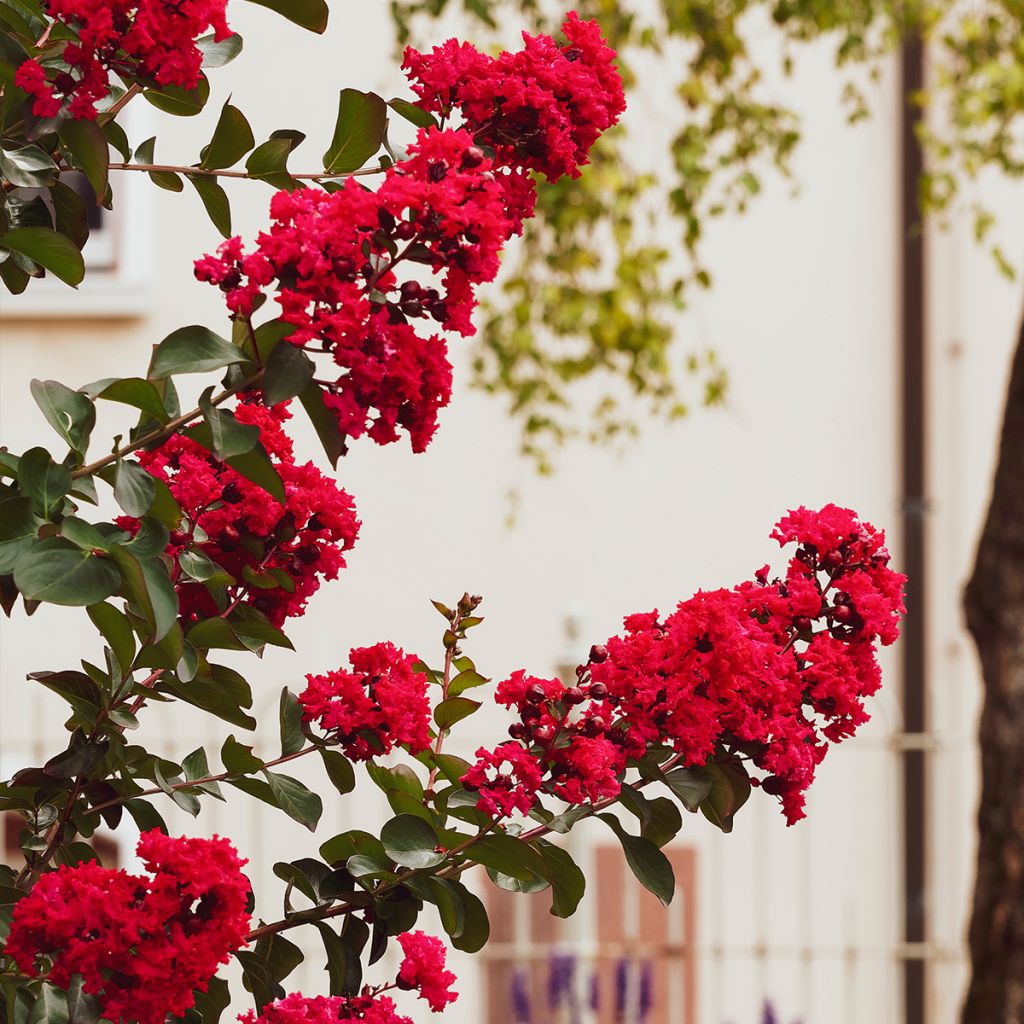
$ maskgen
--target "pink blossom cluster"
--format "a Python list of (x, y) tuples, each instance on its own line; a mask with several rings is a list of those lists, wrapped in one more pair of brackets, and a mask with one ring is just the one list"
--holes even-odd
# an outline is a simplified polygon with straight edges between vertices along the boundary
[(210, 29), (218, 43), (232, 34), (225, 21), (226, 0), (46, 0), (46, 12), (73, 32), (75, 37), (64, 45), (61, 57), (65, 68), (52, 74), (34, 58), (20, 64), (14, 83), (34, 97), (33, 112), (37, 117), (56, 117), (66, 100), (71, 118), (96, 119), (96, 104), (110, 94), (110, 73), (147, 79), (159, 86), (175, 85), (190, 89), (198, 84), (202, 55), (194, 41)]
[(397, 1014), (393, 1000), (380, 993), (392, 987), (416, 991), (434, 1012), (441, 1012), (447, 1004), (456, 1000), (458, 994), (450, 989), (456, 976), (446, 969), (446, 950), (441, 940), (417, 930), (398, 936), (404, 955), (394, 984), (372, 989), (366, 986), (359, 996), (308, 997), (294, 993), (265, 1006), (259, 1016), (251, 1011), (238, 1017), (241, 1024), (344, 1024), (348, 1022), (363, 1022), (367, 1024), (412, 1024), (411, 1018)]
[[(270, 409), (255, 402), (241, 402), (233, 412), (239, 422), (260, 428), (259, 439), (283, 482), (286, 497), (283, 505), (258, 486), (182, 433), (174, 435), (158, 448), (138, 454), (141, 465), (168, 487), (184, 513), (185, 523), (173, 533), (167, 553), (177, 565), (174, 571), (182, 621), (186, 625), (222, 612), (207, 586), (183, 573), (183, 552), (199, 552), (230, 573), (235, 582), (226, 588), (223, 601), (252, 605), (279, 627), (289, 617), (299, 616), (323, 580), (334, 580), (345, 566), (345, 553), (353, 547), (360, 527), (351, 497), (310, 462), (298, 463), (284, 425), (291, 416), (284, 402)], [(118, 525), (135, 530), (138, 521), (122, 516)]]
[(307, 675), (307, 687), (299, 695), (305, 721), (313, 722), (339, 744), (350, 759), (366, 760), (391, 751), (397, 744), (415, 754), (429, 747), (431, 710), (427, 694), (427, 676), (415, 668), (417, 659), (389, 643), (380, 643), (370, 647), (352, 649), (350, 655), (351, 671), (340, 668), (322, 675)]
[[(590, 146), (622, 110), (622, 87), (609, 50), (595, 25), (571, 16), (565, 26), (571, 42), (560, 48), (550, 36), (527, 40), (527, 49), (498, 62), (453, 41), (427, 55), (408, 51), (405, 60), (425, 108), (438, 109), (427, 84), (449, 74), (450, 49), (477, 55), (475, 82), (491, 81), (491, 98), (508, 93), (502, 120), (479, 99), (462, 107), (464, 125), (457, 130), (435, 127), (421, 128), (406, 158), (390, 166), (373, 192), (351, 177), (331, 193), (313, 189), (279, 193), (271, 200), (271, 228), (259, 235), (251, 253), (236, 236), (196, 262), (195, 276), (221, 288), (232, 314), (247, 318), (269, 288), (280, 305), (280, 319), (295, 326), (290, 342), (331, 356), (338, 370), (324, 386), (325, 400), (346, 439), (367, 435), (380, 445), (396, 441), (404, 429), (415, 452), (423, 451), (436, 431), (438, 411), (450, 401), (451, 369), (443, 337), (414, 327), (420, 320), (464, 336), (474, 334), (475, 287), (495, 279), (501, 248), (533, 213), (535, 198), (531, 167), (553, 178), (576, 171)], [(543, 126), (543, 157), (524, 156), (540, 147), (538, 125)], [(431, 285), (421, 283), (423, 269), (435, 276)]]
[(771, 536), (782, 544), (798, 544), (783, 579), (769, 579), (768, 565), (736, 588), (696, 593), (663, 619), (656, 611), (627, 617), (624, 634), (593, 648), (588, 663), (579, 667), (575, 686), (518, 672), (499, 685), (495, 698), (520, 716), (509, 728), (511, 739), (492, 751), (482, 748), (462, 782), (480, 792), (478, 807), (496, 817), (529, 810), (543, 791), (576, 805), (616, 797), (625, 771), (654, 747), (669, 747), (680, 764), (691, 767), (739, 757), (767, 774), (751, 781), (779, 798), (790, 825), (804, 816), (804, 795), (830, 743), (846, 738), (869, 718), (863, 701), (880, 687), (877, 647), (897, 639), (905, 577), (891, 569), (883, 534), (848, 510), (830, 504), (818, 512), (800, 508), (780, 520)]
[(151, 877), (105, 868), (94, 862), (62, 867), (41, 877), (30, 893), (16, 904), (5, 951), (25, 975), (34, 977), (45, 971), (52, 983), (66, 989), (74, 975), (81, 975), (85, 992), (98, 997), (104, 1018), (156, 1024), (193, 1006), (193, 989), (204, 991), (220, 965), (228, 962), (230, 953), (244, 944), (249, 925), (249, 882), (241, 870), (244, 864), (226, 838), (173, 838), (154, 830), (141, 836), (137, 849)]

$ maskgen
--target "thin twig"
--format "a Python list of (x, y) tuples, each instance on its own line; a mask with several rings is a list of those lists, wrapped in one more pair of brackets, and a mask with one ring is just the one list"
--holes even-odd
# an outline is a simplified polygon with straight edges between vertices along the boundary
[[(109, 164), (109, 170), (142, 171), (152, 173), (174, 173), (190, 176), (222, 177), (257, 180), (264, 180), (264, 175), (246, 171), (223, 169), (209, 169), (191, 165), (187, 166), (181, 165), (118, 162)], [(296, 180), (340, 180), (348, 177), (369, 175), (383, 173), (387, 168), (363, 168), (343, 173), (325, 171), (304, 173), (293, 173), (283, 169), (281, 172)]]

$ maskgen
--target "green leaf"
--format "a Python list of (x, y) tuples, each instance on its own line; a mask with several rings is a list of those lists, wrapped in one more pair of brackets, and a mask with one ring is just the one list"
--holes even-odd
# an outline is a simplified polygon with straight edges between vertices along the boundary
[(63, 538), (50, 538), (36, 543), (19, 558), (14, 573), (15, 583), (25, 599), (42, 601), (65, 606), (86, 606), (103, 600), (117, 590), (121, 582), (120, 575), (111, 560), (86, 552)]
[(0, 177), (19, 187), (36, 188), (46, 187), (56, 182), (58, 175), (58, 168), (50, 156), (37, 146), (28, 145), (15, 148), (0, 148)]
[(328, 23), (329, 11), (327, 3), (323, 0), (249, 0), (251, 2), (274, 11), (301, 27), (319, 34), (325, 31)]
[(661, 780), (667, 785), (689, 811), (696, 812), (702, 803), (711, 792), (712, 784), (711, 778), (705, 773), (693, 768), (677, 768), (665, 774)]
[(143, 95), (155, 107), (174, 116), (194, 116), (202, 111), (209, 97), (210, 87), (206, 76), (201, 73), (197, 86), (187, 90), (179, 86), (162, 86), (159, 91), (147, 88)]
[(152, 505), (156, 491), (155, 478), (137, 462), (122, 460), (117, 463), (114, 488), (114, 497), (121, 508), (129, 515), (138, 518), (146, 515)]
[(398, 114), (418, 127), (424, 128), (437, 127), (438, 122), (433, 114), (406, 100), (399, 98), (390, 99), (387, 105)]
[(716, 763), (692, 770), (701, 774), (710, 780), (711, 786), (709, 794), (700, 804), (700, 810), (709, 821), (726, 833), (731, 832), (735, 814), (749, 797), (751, 788), (748, 778), (743, 770), (730, 763)]
[(205, 169), (223, 169), (231, 166), (254, 147), (255, 141), (251, 128), (243, 113), (229, 102), (224, 103), (211, 141), (202, 153), (200, 166)]
[(548, 876), (552, 885), (552, 899), (551, 914), (566, 919), (574, 914), (585, 892), (586, 884), (585, 876), (567, 851), (542, 839), (538, 841), (540, 853), (548, 869)]
[(0, 576), (10, 575), (19, 557), (35, 543), (38, 528), (42, 521), (33, 511), (33, 500), (28, 497), (16, 497), (0, 501)]
[(272, 406), (301, 394), (311, 384), (315, 371), (314, 363), (301, 349), (286, 339), (282, 339), (272, 351), (267, 362), (262, 385), (266, 404)]
[(317, 385), (311, 382), (298, 397), (312, 423), (332, 468), (336, 468), (339, 458), (347, 453), (347, 448), (344, 437), (340, 432), (337, 419), (324, 404), (322, 389)]
[(72, 482), (70, 470), (66, 466), (55, 463), (49, 453), (40, 446), (26, 451), (20, 459), (18, 470), (20, 490), (34, 500), (37, 509), (44, 518), (49, 518), (62, 508), (65, 496), (71, 489)]
[(49, 187), (49, 192), (53, 209), (56, 230), (70, 238), (76, 247), (82, 249), (89, 237), (88, 214), (83, 198), (73, 189), (58, 180)]
[(324, 168), (326, 172), (339, 175), (358, 169), (379, 150), (384, 138), (387, 116), (387, 105), (381, 97), (373, 93), (366, 93), (347, 87), (340, 92), (338, 113), (332, 142), (324, 156)]
[(213, 225), (222, 236), (226, 238), (231, 235), (231, 213), (228, 195), (214, 176), (191, 174), (186, 176), (196, 190)]
[(177, 598), (162, 562), (146, 558), (139, 558), (125, 545), (112, 545), (110, 554), (120, 570), (124, 584), (122, 591), (148, 625), (153, 642), (162, 640), (177, 620), (178, 608)]
[[(252, 451), (225, 459), (226, 463), (232, 468), (267, 492), (283, 505), (286, 499), (283, 483), (262, 445), (256, 445)], [(199, 431), (190, 431), (190, 435), (199, 440)]]
[(85, 269), (82, 254), (75, 244), (65, 236), (49, 228), (41, 227), (26, 227), (12, 229), (0, 238), (0, 246), (21, 254), (52, 273), (67, 284), (76, 287), (83, 280)]
[(95, 407), (88, 397), (75, 391), (56, 381), (31, 380), (30, 388), (33, 397), (49, 423), (76, 453), (83, 455), (87, 449), (90, 435), (95, 423)]
[(664, 853), (653, 843), (646, 839), (628, 834), (614, 815), (599, 813), (598, 817), (609, 825), (620, 840), (627, 862), (638, 881), (658, 898), (664, 906), (670, 905), (675, 890), (675, 880), (673, 868)]
[(448, 692), (450, 696), (456, 696), (466, 690), (472, 688), (487, 684), (490, 680), (472, 669), (468, 669), (459, 673), (452, 680), (449, 686)]
[(213, 389), (209, 388), (199, 399), (199, 406), (202, 411), (208, 432), (209, 447), (218, 458), (223, 459), (245, 454), (253, 450), (259, 440), (260, 430), (257, 425), (241, 423), (231, 411), (215, 407), (210, 400), (210, 395)]
[(323, 812), (322, 800), (298, 780), (288, 776), (264, 770), (263, 774), (272, 790), (278, 806), (292, 818), (313, 832)]
[(203, 68), (217, 68), (225, 66), (232, 61), (243, 51), (243, 40), (241, 34), (235, 33), (220, 41), (216, 41), (213, 34), (206, 35), (195, 40), (195, 46), (203, 55), (202, 64)]
[(59, 134), (71, 155), (71, 164), (84, 173), (97, 197), (102, 198), (107, 190), (109, 167), (109, 149), (107, 140), (101, 128), (96, 121), (72, 118), (62, 125)]
[(481, 702), (462, 697), (455, 696), (447, 699), (437, 705), (434, 711), (434, 720), (439, 728), (447, 729), (459, 721), (471, 715), (481, 706)]
[(66, 996), (69, 1015), (69, 1024), (97, 1024), (101, 1017), (101, 1007), (96, 997), (86, 993), (83, 989), (83, 980), (80, 975), (75, 975), (68, 987)]
[(226, 769), (230, 772), (245, 775), (254, 773), (262, 769), (264, 762), (252, 753), (252, 747), (244, 745), (238, 742), (232, 734), (225, 741), (221, 750), (221, 759)]
[(174, 331), (160, 342), (152, 360), (150, 375), (153, 379), (162, 379), (174, 374), (207, 372), (247, 361), (243, 352), (228, 341), (200, 325), (192, 325)]
[(254, 149), (246, 161), (246, 171), (255, 179), (265, 181), (278, 188), (294, 189), (300, 185), (287, 171), (287, 160), (291, 153), (306, 138), (303, 133), (293, 130), (280, 130), (272, 133), (269, 139)]
[(485, 945), (489, 937), (489, 923), (485, 907), (481, 900), (459, 881), (451, 880), (450, 884), (455, 888), (462, 902), (464, 914), (464, 926), (461, 934), (452, 936), (452, 943), (455, 948), (468, 953), (475, 953)]
[(92, 397), (127, 405), (138, 409), (152, 418), (162, 425), (167, 422), (169, 418), (158, 390), (152, 382), (138, 377), (109, 379), (98, 381), (81, 389)]
[(477, 841), (466, 853), (469, 858), (512, 878), (529, 883), (537, 879), (546, 879), (547, 872), (545, 863), (536, 850), (527, 842), (507, 834), (490, 834)]
[(28, 1017), (26, 1024), (69, 1024), (69, 1015), (66, 993), (48, 983), (44, 983)]
[(134, 633), (129, 620), (123, 613), (110, 604), (104, 603), (89, 605), (87, 610), (91, 620), (110, 646), (122, 670), (126, 671), (131, 665), (135, 655), (136, 645)]
[(355, 777), (353, 768), (350, 762), (339, 752), (321, 748), (319, 752), (329, 779), (339, 794), (344, 795), (352, 791), (355, 787)]
[(446, 854), (435, 849), (438, 845), (438, 836), (434, 828), (420, 817), (408, 814), (400, 814), (388, 821), (381, 830), (380, 838), (387, 856), (396, 863), (405, 867), (423, 869), (437, 866), (445, 860)]
[(282, 690), (279, 706), (279, 715), (281, 742), (281, 755), (285, 756), (295, 753), (303, 748), (306, 741), (301, 729), (302, 719), (302, 708), (296, 696), (287, 687)]

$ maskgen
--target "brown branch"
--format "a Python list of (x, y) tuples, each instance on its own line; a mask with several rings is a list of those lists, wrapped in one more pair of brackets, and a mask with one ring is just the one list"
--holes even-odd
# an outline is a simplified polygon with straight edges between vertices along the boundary
[[(109, 170), (141, 171), (151, 173), (173, 173), (189, 176), (220, 177), (255, 180), (265, 180), (264, 175), (259, 175), (246, 171), (223, 169), (210, 169), (192, 165), (179, 165), (117, 162), (109, 164)], [(343, 173), (322, 171), (318, 172), (293, 173), (284, 169), (279, 172), (298, 180), (337, 180), (355, 176), (363, 176), (383, 173), (385, 168), (363, 168)]]
[[(197, 407), (171, 420), (166, 424), (105, 457), (81, 467), (72, 473), (72, 480), (90, 475), (139, 449), (163, 440), (176, 432), (181, 428), (202, 415), (202, 409)], [(214, 406), (219, 405), (234, 395), (258, 382), (262, 378), (264, 370), (260, 369), (254, 374), (216, 396), (209, 403)]]

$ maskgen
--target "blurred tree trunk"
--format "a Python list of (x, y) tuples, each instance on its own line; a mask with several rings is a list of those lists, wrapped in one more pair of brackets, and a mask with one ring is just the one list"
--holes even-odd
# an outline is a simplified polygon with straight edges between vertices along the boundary
[(1023, 322), (1012, 367), (991, 502), (964, 600), (968, 627), (978, 650), (984, 683), (984, 701), (980, 724), (982, 786), (978, 816), (978, 857), (973, 909), (969, 935), (972, 975), (961, 1024), (1022, 1024), (1024, 1020), (1024, 326)]

